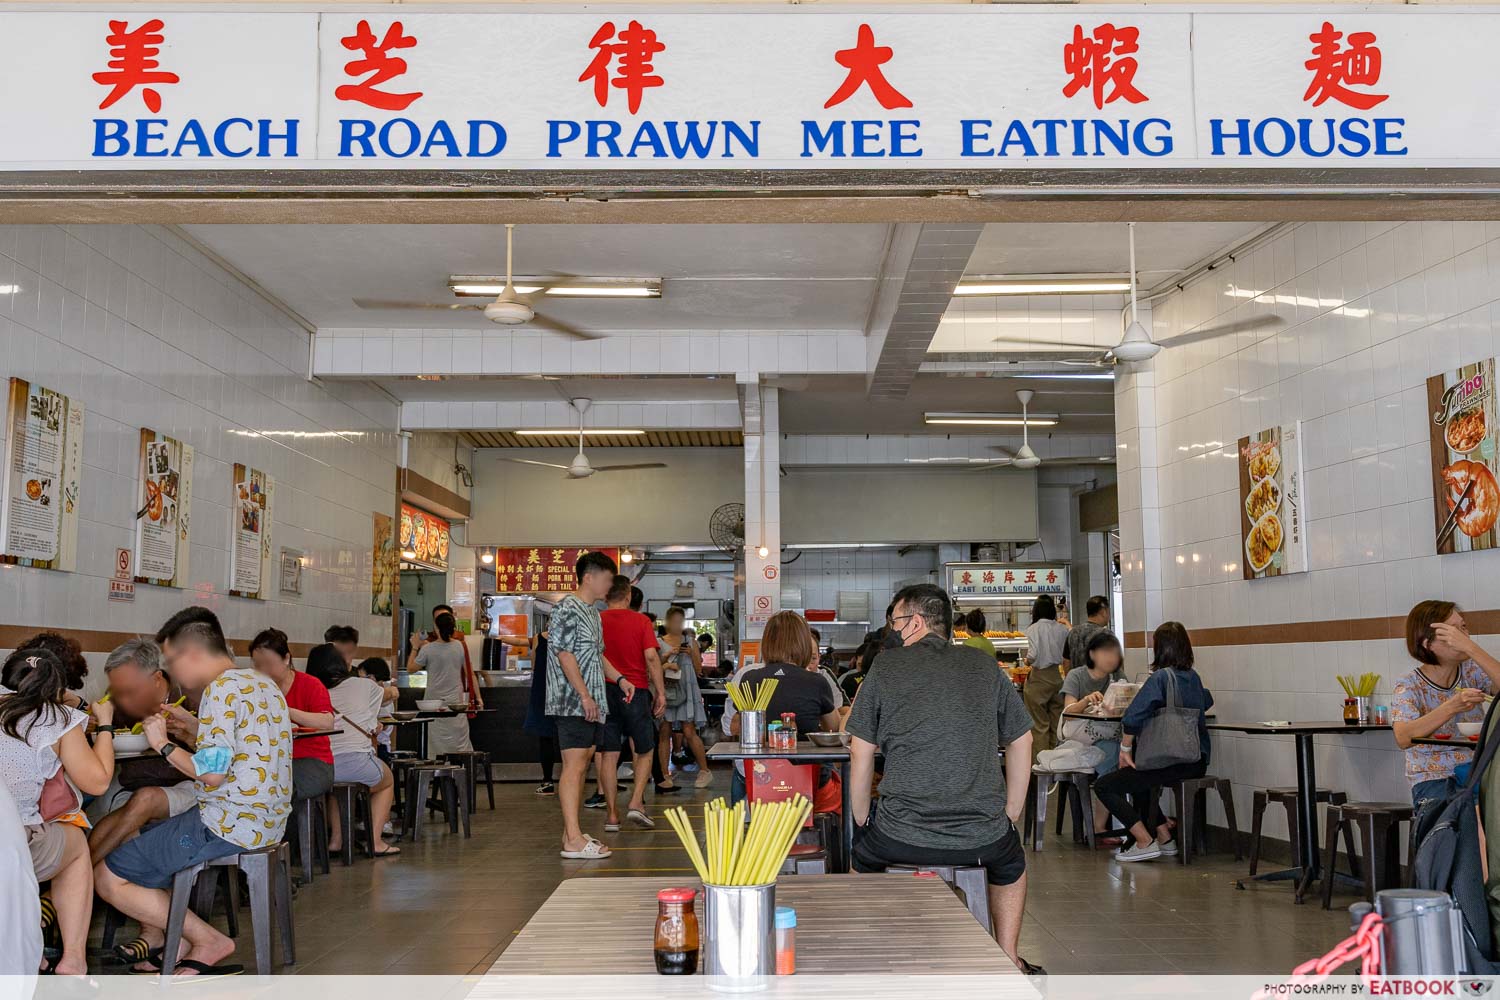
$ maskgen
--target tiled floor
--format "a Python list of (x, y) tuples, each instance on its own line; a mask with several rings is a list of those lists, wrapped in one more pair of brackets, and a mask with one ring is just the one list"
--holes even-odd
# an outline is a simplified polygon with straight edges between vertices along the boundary
[[(689, 873), (687, 861), (659, 811), (677, 800), (700, 803), (727, 790), (727, 777), (712, 791), (685, 792), (647, 805), (660, 824), (656, 831), (604, 835), (602, 811), (585, 811), (585, 829), (611, 844), (615, 854), (604, 862), (565, 862), (557, 856), (558, 817), (556, 798), (536, 796), (530, 784), (497, 785), (497, 810), (480, 807), (468, 842), (435, 823), (397, 859), (360, 860), (346, 870), (335, 860), (332, 872), (298, 891), (296, 905), (298, 964), (284, 971), (306, 974), (364, 973), (457, 974), (485, 971), (563, 878)], [(1227, 855), (1213, 854), (1184, 869), (1173, 860), (1123, 867), (1101, 850), (1092, 854), (1063, 835), (1027, 858), (1030, 884), (1021, 954), (1057, 974), (1164, 972), (1285, 973), (1302, 960), (1324, 953), (1347, 934), (1347, 896), (1336, 897), (1334, 912), (1323, 912), (1314, 902), (1294, 907), (1285, 884), (1236, 890), (1233, 879), (1244, 870)], [(239, 962), (253, 963), (246, 919)]]

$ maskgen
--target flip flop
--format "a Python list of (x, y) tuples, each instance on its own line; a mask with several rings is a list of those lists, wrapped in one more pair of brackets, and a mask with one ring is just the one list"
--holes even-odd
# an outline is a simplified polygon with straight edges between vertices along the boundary
[(616, 833), (620, 831), (622, 825), (618, 822), (607, 822), (604, 826), (605, 832)]
[(402, 853), (399, 848), (389, 847), (385, 850), (372, 855), (373, 858), (380, 858), (398, 855)]
[(146, 939), (139, 937), (128, 943), (114, 946), (111, 953), (120, 963), (131, 964), (146, 961), (155, 955), (158, 961), (161, 952), (160, 948), (153, 948)]
[[(188, 969), (198, 973), (193, 977), (182, 977), (191, 978), (218, 977), (239, 975), (244, 972), (244, 966), (237, 964), (212, 966), (198, 960), (184, 959), (177, 963), (175, 970)], [(174, 980), (176, 975), (174, 970)]]
[(654, 828), (656, 824), (652, 818), (642, 810), (632, 809), (627, 812), (627, 819), (631, 822), (641, 827), (649, 829)]
[(610, 857), (612, 853), (608, 847), (601, 842), (587, 837), (586, 842), (582, 850), (570, 851), (564, 850), (559, 852), (562, 858), (574, 860), (599, 860)]
[[(132, 965), (128, 971), (132, 975), (157, 975), (161, 970), (164, 957), (164, 946), (158, 946), (150, 949), (147, 955)], [(147, 963), (152, 967), (145, 969), (139, 969), (134, 966), (141, 963)]]

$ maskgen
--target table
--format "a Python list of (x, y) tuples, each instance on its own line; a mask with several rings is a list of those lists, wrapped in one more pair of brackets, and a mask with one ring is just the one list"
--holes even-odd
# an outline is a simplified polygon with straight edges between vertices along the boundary
[(425, 760), (428, 746), (428, 727), (433, 720), (433, 717), (419, 718), (402, 720), (390, 718), (383, 718), (378, 720), (381, 725), (395, 728), (403, 726), (418, 726), (418, 759)]
[(345, 730), (337, 728), (325, 729), (302, 731), (294, 731), (292, 737), (294, 741), (300, 739), (318, 737), (324, 737), (342, 734)]
[[(1302, 866), (1255, 876), (1251, 881), (1295, 881), (1294, 900), (1300, 904), (1307, 887), (1321, 875), (1319, 837), (1317, 826), (1316, 789), (1313, 737), (1319, 735), (1338, 735), (1391, 730), (1392, 726), (1369, 723), (1352, 725), (1339, 720), (1292, 722), (1286, 725), (1273, 726), (1263, 722), (1209, 722), (1208, 730), (1256, 735), (1290, 735), (1294, 737), (1297, 767), (1298, 808), (1297, 819)], [(1333, 877), (1357, 884), (1363, 884), (1342, 873), (1335, 872)], [(1245, 880), (1237, 880), (1236, 887), (1243, 888)]]
[(799, 741), (795, 750), (772, 750), (766, 749), (750, 751), (744, 750), (739, 742), (725, 742), (715, 743), (706, 753), (709, 761), (769, 759), (783, 759), (799, 764), (838, 764), (842, 787), (842, 806), (841, 839), (843, 848), (838, 866), (841, 871), (847, 872), (852, 850), (854, 824), (850, 799), (851, 782), (850, 777), (851, 751), (845, 747), (824, 748)]
[(1109, 722), (1119, 722), (1123, 720), (1124, 711), (1099, 713), (1084, 711), (1077, 711), (1069, 710), (1062, 713), (1063, 718), (1091, 720)]
[(1413, 738), (1411, 742), (1418, 745), (1445, 747), (1463, 750), (1474, 751), (1478, 745), (1477, 741), (1460, 736), (1446, 738), (1426, 737)]
[[(910, 874), (786, 876), (777, 881), (776, 902), (797, 910), (797, 974), (946, 975), (984, 977), (973, 985), (989, 997), (997, 987), (1025, 987), (1027, 980), (942, 880)], [(670, 977), (656, 978), (651, 944), (657, 910), (655, 894), (667, 886), (698, 886), (697, 878), (627, 877), (575, 877), (560, 884), (489, 970), (489, 975), (550, 975), (586, 973), (591, 976), (651, 975), (653, 983), (667, 984)], [(695, 990), (701, 997), (704, 983), (698, 979)]]

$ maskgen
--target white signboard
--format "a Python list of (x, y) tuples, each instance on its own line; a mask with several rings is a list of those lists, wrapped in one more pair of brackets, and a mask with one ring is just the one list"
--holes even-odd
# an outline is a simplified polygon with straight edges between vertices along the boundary
[(1200, 12), (1083, 6), (1068, 9), (973, 5), (916, 8), (527, 8), (515, 11), (402, 6), (368, 11), (289, 12), (130, 7), (98, 12), (0, 9), (0, 61), (16, 99), (0, 104), (0, 126), (8, 137), (0, 169), (455, 168), (498, 170), (934, 168), (938, 169), (1500, 165), (1500, 136), (1487, 105), (1492, 52), (1500, 47), (1500, 11), (1484, 8), (1271, 7)]
[(960, 563), (947, 565), (949, 594), (956, 604), (961, 598), (970, 601), (989, 597), (1036, 596), (1044, 594), (1065, 597), (1068, 592), (1068, 571), (1066, 566), (1045, 564), (1007, 563)]

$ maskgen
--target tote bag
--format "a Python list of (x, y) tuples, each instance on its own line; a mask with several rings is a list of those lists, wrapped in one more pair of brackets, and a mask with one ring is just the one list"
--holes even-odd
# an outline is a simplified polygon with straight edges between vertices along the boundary
[(1174, 765), (1192, 763), (1202, 759), (1202, 748), (1198, 732), (1199, 710), (1181, 706), (1174, 669), (1167, 666), (1165, 704), (1143, 726), (1134, 758), (1137, 770), (1154, 770)]

